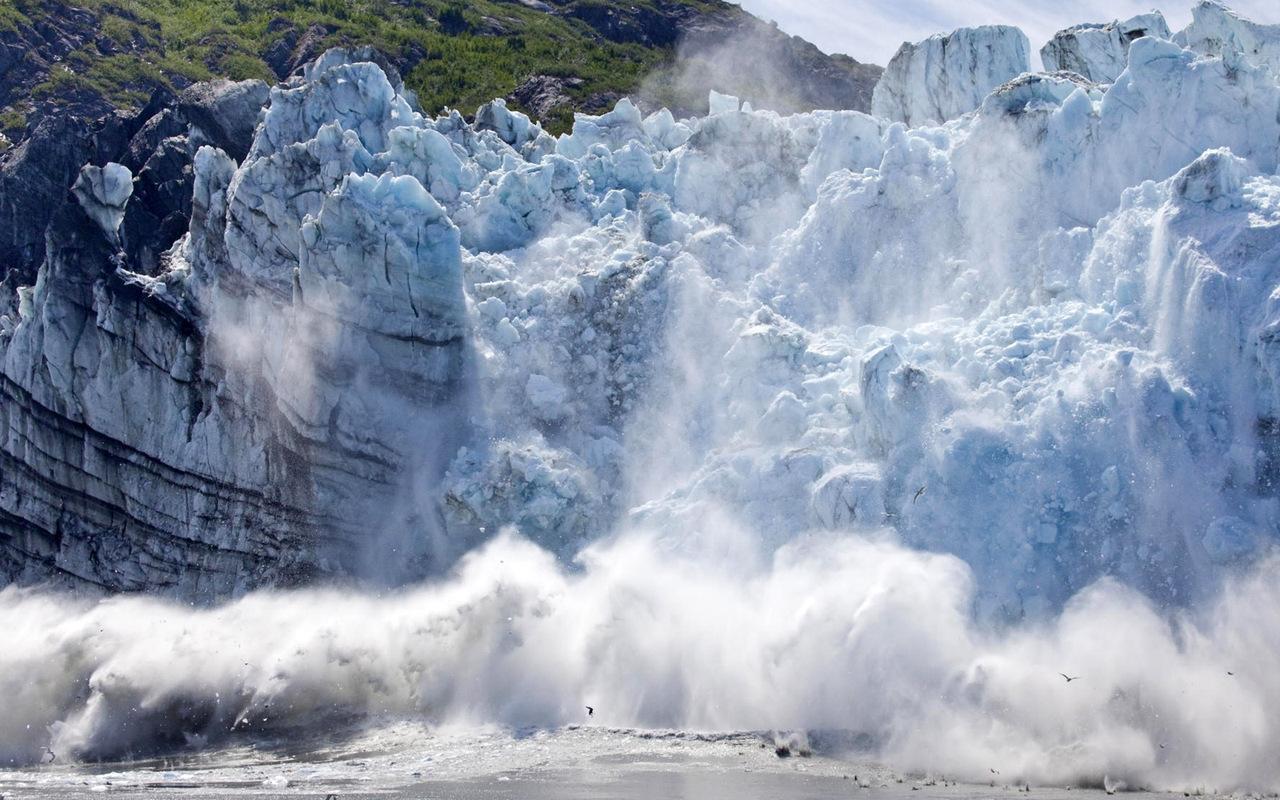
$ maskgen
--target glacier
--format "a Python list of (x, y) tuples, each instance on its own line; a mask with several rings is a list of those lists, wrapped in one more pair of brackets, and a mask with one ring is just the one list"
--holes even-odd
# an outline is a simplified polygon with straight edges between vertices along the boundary
[[(0, 688), (18, 710), (0, 723), (0, 758), (36, 761), (47, 745), (73, 757), (116, 757), (154, 743), (202, 741), (268, 709), (282, 727), (342, 712), (565, 725), (585, 695), (630, 698), (608, 713), (611, 724), (726, 729), (830, 727), (868, 731), (896, 764), (982, 780), (989, 762), (1036, 781), (1087, 781), (1118, 775), (1145, 787), (1276, 788), (1280, 682), (1261, 666), (1280, 655), (1276, 600), (1280, 506), (1280, 32), (1202, 1), (1188, 30), (1171, 34), (1158, 15), (1068, 29), (1045, 46), (1047, 72), (1030, 72), (1028, 40), (1017, 28), (983, 26), (903, 47), (876, 89), (872, 115), (843, 111), (782, 115), (715, 94), (708, 117), (683, 120), (624, 101), (555, 138), (498, 99), (474, 114), (423, 115), (397, 78), (355, 52), (331, 51), (294, 81), (272, 88), (243, 159), (195, 140), (191, 228), (149, 273), (124, 258), (132, 177), (122, 165), (87, 166), (51, 229), (45, 266), (0, 319), (1, 512), (14, 530), (1, 563), (15, 584), (46, 580), (83, 591), (150, 589), (185, 602), (235, 601), (196, 610), (155, 598), (65, 599), (48, 588), (0, 590)], [(1076, 705), (1055, 694), (1062, 668), (1088, 674)], [(251, 591), (320, 580), (350, 586), (286, 593)]]
[(1168, 40), (1172, 37), (1164, 17), (1157, 11), (1103, 24), (1082, 24), (1060, 31), (1041, 50), (1042, 63), (1046, 71), (1071, 71), (1097, 83), (1113, 83), (1126, 67), (1128, 47), (1134, 41), (1145, 36)]

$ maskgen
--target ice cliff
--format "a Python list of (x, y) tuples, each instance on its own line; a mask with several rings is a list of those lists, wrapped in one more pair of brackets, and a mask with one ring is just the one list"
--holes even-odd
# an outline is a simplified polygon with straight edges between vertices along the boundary
[(775, 115), (718, 95), (702, 120), (643, 113), (627, 100), (556, 138), (497, 100), (474, 115), (424, 116), (378, 66), (336, 51), (270, 95), (240, 158), (194, 139), (190, 229), (148, 270), (129, 254), (139, 177), (120, 166), (88, 167), (50, 228), (38, 281), (18, 291), (0, 325), (0, 565), (6, 578), (221, 597), (253, 586), (350, 575), (393, 581), (437, 570), (507, 525), (565, 557), (619, 527), (655, 530), (669, 549), (715, 548), (713, 530), (732, 523), (773, 544), (816, 530), (884, 532), (915, 548), (959, 555), (977, 574), (981, 614), (1008, 618), (1055, 608), (1100, 576), (1111, 575), (1163, 602), (1186, 603), (1275, 544), (1280, 513), (1280, 178), (1276, 177), (1280, 105), (1273, 31), (1202, 3), (1191, 28), (1171, 38), (1158, 17), (1070, 29), (1048, 46), (1059, 72), (1029, 73), (1027, 38), (1011, 27), (968, 29), (900, 49), (875, 92), (874, 111)]
[(975, 28), (963, 28), (946, 35), (936, 35), (917, 43), (904, 43), (893, 57), (873, 92), (872, 113), (878, 117), (915, 126), (940, 124), (973, 110), (989, 92), (1001, 84), (1029, 70), (1029, 42), (1021, 30), (1008, 26), (983, 26)]
[(1041, 50), (1042, 63), (1047, 71), (1071, 71), (1097, 83), (1112, 83), (1127, 66), (1127, 53), (1130, 44), (1137, 39), (1147, 36), (1168, 40), (1171, 35), (1163, 16), (1158, 11), (1104, 24), (1082, 24), (1060, 31)]

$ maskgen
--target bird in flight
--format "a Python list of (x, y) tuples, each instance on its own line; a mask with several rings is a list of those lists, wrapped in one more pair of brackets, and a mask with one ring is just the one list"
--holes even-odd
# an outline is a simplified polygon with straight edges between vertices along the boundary
[(593, 716), (594, 714), (594, 708), (590, 706), (585, 706), (585, 707), (588, 712), (588, 716)]
[(1236, 674), (1232, 671), (1227, 671), (1226, 675), (1227, 674), (1229, 676), (1233, 676)]
[(1000, 774), (999, 771), (994, 768), (990, 768), (990, 772), (993, 774), (998, 775)]
[(915, 492), (913, 499), (913, 504), (925, 493), (927, 486), (923, 485)]
[(1068, 683), (1080, 679), (1080, 676), (1069, 676), (1064, 673), (1059, 673), (1066, 681)]

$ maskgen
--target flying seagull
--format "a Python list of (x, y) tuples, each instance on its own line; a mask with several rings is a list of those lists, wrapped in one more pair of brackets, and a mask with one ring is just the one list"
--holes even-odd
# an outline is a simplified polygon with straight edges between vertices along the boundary
[(927, 487), (923, 484), (916, 492), (913, 498), (913, 505), (925, 492)]
[(594, 712), (594, 708), (590, 706), (585, 706), (585, 707), (588, 712), (588, 716), (593, 716)]
[(1229, 676), (1233, 676), (1236, 674), (1232, 671), (1227, 671), (1226, 675), (1227, 674)]
[(1059, 673), (1066, 681), (1068, 683), (1080, 679), (1080, 676), (1069, 676), (1064, 673)]

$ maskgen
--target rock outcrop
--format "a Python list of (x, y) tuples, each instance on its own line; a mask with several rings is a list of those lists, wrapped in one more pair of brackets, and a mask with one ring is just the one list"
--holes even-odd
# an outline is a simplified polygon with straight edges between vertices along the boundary
[(52, 216), (86, 162), (99, 166), (118, 161), (137, 178), (130, 216), (124, 222), (132, 268), (149, 274), (158, 269), (159, 256), (185, 232), (190, 214), (192, 156), (196, 147), (206, 143), (244, 157), (269, 91), (263, 81), (216, 81), (195, 85), (176, 96), (159, 90), (137, 114), (113, 113), (96, 119), (85, 107), (57, 108), (39, 120), (21, 143), (0, 156), (0, 220), (0, 262), (13, 276), (12, 281), (30, 284), (45, 256), (46, 229)]

